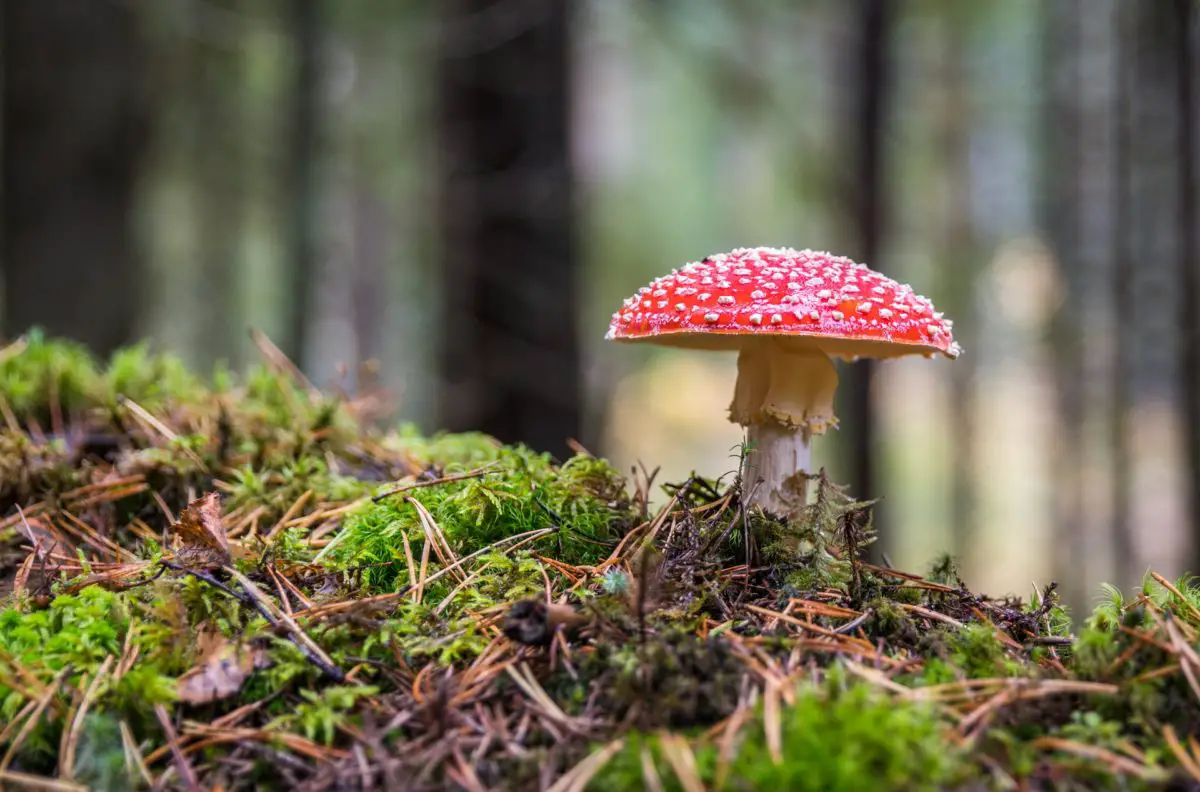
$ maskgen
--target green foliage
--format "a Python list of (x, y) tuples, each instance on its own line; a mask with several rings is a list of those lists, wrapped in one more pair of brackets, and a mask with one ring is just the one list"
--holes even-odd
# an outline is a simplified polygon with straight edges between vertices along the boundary
[(1041, 625), (1045, 630), (1045, 635), (1060, 637), (1066, 637), (1072, 635), (1073, 623), (1072, 616), (1066, 607), (1059, 603), (1054, 595), (1050, 595), (1050, 602), (1048, 606), (1044, 601), (1045, 595), (1035, 591), (1029, 600), (1025, 609), (1027, 613), (1042, 614)]
[(318, 692), (311, 690), (299, 690), (301, 701), (287, 714), (279, 716), (266, 725), (266, 729), (276, 731), (299, 731), (309, 739), (329, 745), (333, 742), (338, 729), (349, 721), (350, 713), (361, 699), (377, 695), (379, 688), (364, 685), (360, 686), (329, 686)]
[(1118, 588), (1110, 584), (1102, 583), (1101, 586), (1103, 597), (1094, 610), (1087, 623), (1089, 627), (1093, 627), (1099, 630), (1109, 630), (1122, 621), (1125, 607), (1124, 595)]
[(831, 588), (861, 596), (862, 575), (855, 572), (854, 564), (861, 552), (876, 540), (870, 521), (870, 507), (873, 502), (855, 500), (847, 495), (844, 487), (832, 483), (822, 474), (809, 476), (810, 486), (816, 484), (816, 496), (791, 523), (785, 526), (767, 518), (752, 519), (752, 526), (762, 548), (764, 559), (769, 563), (794, 567), (787, 579), (787, 586), (798, 593)]
[(923, 639), (928, 647), (936, 647), (935, 654), (954, 668), (959, 674), (968, 678), (990, 678), (998, 676), (1013, 676), (1032, 672), (1008, 653), (996, 633), (995, 627), (989, 624), (971, 623), (960, 628), (940, 627), (930, 633)]
[[(945, 739), (945, 727), (933, 710), (919, 704), (896, 702), (865, 683), (844, 685), (834, 681), (820, 687), (805, 685), (799, 689), (795, 704), (781, 709), (781, 761), (777, 763), (770, 755), (761, 713), (750, 720), (752, 724), (742, 732), (724, 789), (772, 789), (821, 792), (856, 792), (863, 789), (942, 790), (968, 772), (963, 754)], [(643, 749), (647, 749), (665, 789), (684, 789), (669, 763), (664, 759), (660, 740), (651, 736), (631, 739), (623, 751), (611, 760), (589, 784), (588, 790), (619, 790), (643, 788)], [(705, 741), (695, 748), (697, 770), (706, 785), (712, 785), (716, 777), (717, 747)]]
[(106, 656), (119, 654), (130, 619), (130, 607), (123, 597), (96, 587), (89, 587), (74, 595), (63, 595), (55, 598), (46, 609), (22, 613), (16, 606), (0, 611), (0, 649), (24, 667), (53, 673), (69, 665), (77, 672), (93, 672)]
[(51, 493), (67, 491), (83, 483), (85, 479), (85, 472), (68, 463), (71, 456), (63, 440), (57, 439), (47, 443), (36, 443), (27, 434), (0, 428), (0, 497), (17, 501), (25, 501)]
[[(457, 554), (471, 553), (504, 538), (541, 528), (558, 526), (554, 538), (542, 540), (543, 547), (553, 541), (557, 558), (568, 563), (588, 563), (607, 556), (613, 543), (634, 520), (632, 507), (624, 497), (620, 475), (603, 461), (579, 454), (557, 468), (547, 454), (538, 454), (522, 446), (500, 448), (485, 471), (473, 477), (420, 488), (363, 506), (346, 519), (342, 532), (328, 553), (329, 560), (342, 568), (361, 568), (363, 582), (373, 589), (386, 590), (409, 582), (404, 555), (404, 536), (408, 541), (415, 557), (419, 559), (426, 532), (419, 513), (408, 497), (424, 506)], [(447, 476), (458, 470), (458, 465), (446, 465)]]
[(403, 423), (383, 440), (385, 445), (410, 457), (418, 468), (423, 468), (436, 465), (451, 468), (470, 469), (497, 460), (502, 453), (503, 446), (493, 438), (480, 432), (449, 433), (441, 432), (424, 437), (413, 423)]
[[(240, 450), (261, 458), (265, 455), (286, 454), (296, 455), (350, 442), (360, 432), (357, 423), (337, 399), (323, 394), (315, 396), (293, 380), (264, 365), (249, 367), (244, 377), (237, 398), (236, 414), (249, 430), (241, 438)], [(228, 376), (230, 391), (235, 391), (236, 377)], [(282, 462), (285, 456), (274, 456), (276, 462)]]
[(459, 609), (438, 613), (435, 605), (407, 602), (398, 607), (394, 618), (388, 620), (379, 641), (394, 645), (410, 662), (419, 663), (431, 661), (444, 665), (475, 658), (491, 640), (480, 628), (478, 617)]
[(116, 792), (129, 789), (134, 783), (127, 768), (125, 754), (118, 720), (106, 714), (92, 712), (85, 717), (80, 735), (76, 758), (75, 777), (94, 792)]
[(179, 356), (153, 352), (149, 343), (145, 342), (119, 350), (114, 353), (103, 376), (106, 393), (131, 399), (153, 413), (169, 405), (195, 403), (205, 396), (204, 386), (199, 378), (192, 374)]
[[(370, 485), (360, 480), (331, 471), (328, 462), (322, 456), (312, 454), (286, 460), (275, 466), (245, 464), (232, 471), (230, 490), (226, 499), (226, 509), (234, 510), (244, 507), (258, 510), (260, 532), (265, 533), (306, 493), (310, 493), (307, 504), (348, 502), (369, 494)], [(312, 554), (306, 547), (303, 553), (292, 547), (284, 556), (306, 561)]]
[(28, 344), (21, 352), (0, 364), (0, 391), (17, 417), (21, 419), (33, 418), (44, 425), (49, 417), (53, 400), (65, 413), (80, 410), (95, 403), (102, 393), (102, 380), (93, 357), (84, 346), (71, 341), (46, 339), (40, 330), (34, 329), (27, 334)]
[[(57, 596), (44, 609), (26, 609), (14, 604), (0, 612), (0, 722), (9, 722), (27, 701), (28, 689), (23, 683), (20, 690), (6, 683), (6, 679), (35, 680), (47, 685), (61, 673), (59, 704), (66, 690), (79, 689), (84, 679), (93, 680), (106, 659), (117, 661), (129, 641), (140, 650), (135, 662), (119, 676), (108, 675), (100, 685), (92, 710), (81, 733), (78, 758), (81, 779), (90, 779), (96, 788), (122, 789), (124, 757), (118, 733), (114, 740), (110, 715), (122, 715), (134, 728), (141, 728), (155, 720), (149, 705), (175, 700), (174, 680), (148, 635), (140, 631), (135, 616), (143, 606), (129, 596), (89, 586), (77, 594)], [(32, 767), (53, 766), (57, 761), (58, 739), (64, 724), (61, 718), (46, 717), (34, 729), (18, 755)]]
[[(48, 681), (59, 671), (69, 668), (68, 683), (85, 674), (92, 676), (107, 657), (120, 657), (130, 630), (136, 630), (133, 640), (147, 650), (144, 656), (155, 654), (155, 633), (142, 631), (134, 622), (134, 614), (142, 608), (126, 594), (113, 593), (97, 587), (88, 587), (73, 595), (61, 595), (53, 599), (47, 608), (24, 611), (14, 604), (0, 612), (0, 655), (43, 681)], [(115, 685), (108, 688), (116, 701), (124, 700), (136, 706), (144, 706), (146, 702), (165, 702), (173, 698), (172, 681), (154, 663), (134, 665)], [(0, 699), (15, 693), (0, 681)]]
[(919, 632), (916, 624), (909, 613), (892, 601), (884, 597), (876, 597), (865, 605), (872, 613), (866, 624), (868, 636), (881, 637), (905, 644), (915, 644), (919, 639)]
[(957, 586), (962, 581), (956, 559), (950, 554), (946, 553), (939, 556), (930, 564), (930, 570), (926, 577), (931, 582), (949, 586)]

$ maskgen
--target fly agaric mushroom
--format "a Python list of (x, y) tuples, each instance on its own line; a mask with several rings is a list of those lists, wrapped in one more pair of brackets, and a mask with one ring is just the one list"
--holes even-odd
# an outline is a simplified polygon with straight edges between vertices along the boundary
[(761, 247), (741, 248), (690, 263), (638, 290), (613, 317), (605, 339), (678, 347), (738, 351), (738, 374), (729, 411), (729, 420), (746, 427), (750, 448), (743, 471), (743, 484), (754, 502), (773, 514), (789, 514), (804, 491), (799, 473), (809, 471), (811, 438), (837, 426), (833, 401), (839, 378), (831, 359), (888, 358), (912, 354), (958, 356), (962, 350), (952, 337), (952, 322), (933, 310), (931, 302), (908, 287), (847, 258), (809, 250)]

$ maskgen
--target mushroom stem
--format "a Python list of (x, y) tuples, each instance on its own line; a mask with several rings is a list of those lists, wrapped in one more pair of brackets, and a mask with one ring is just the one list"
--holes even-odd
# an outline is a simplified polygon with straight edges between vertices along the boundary
[(749, 424), (747, 435), (749, 449), (744, 460), (742, 476), (744, 490), (749, 497), (748, 503), (759, 505), (767, 512), (778, 515), (788, 515), (805, 504), (807, 480), (800, 475), (810, 469), (811, 461), (810, 431), (802, 428), (788, 428), (774, 421)]
[(832, 407), (839, 377), (829, 356), (819, 349), (789, 344), (782, 339), (754, 339), (742, 347), (738, 360), (738, 377), (730, 410), (730, 419), (748, 428), (749, 448), (743, 472), (743, 485), (752, 502), (773, 513), (784, 516), (803, 504), (806, 480), (796, 474), (810, 470), (810, 441), (813, 436), (838, 425)]

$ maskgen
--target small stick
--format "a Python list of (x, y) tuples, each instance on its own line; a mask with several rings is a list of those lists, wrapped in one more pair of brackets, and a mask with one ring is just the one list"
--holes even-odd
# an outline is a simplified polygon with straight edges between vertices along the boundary
[(87, 712), (98, 694), (99, 684), (106, 675), (114, 660), (114, 656), (110, 654), (105, 659), (91, 682), (84, 693), (80, 706), (68, 730), (61, 762), (61, 776), (67, 779), (73, 778), (77, 748)]
[(279, 520), (270, 530), (265, 537), (264, 541), (269, 542), (284, 528), (287, 522), (297, 515), (307, 502), (314, 495), (313, 490), (309, 489), (304, 492), (287, 510)]
[(154, 708), (155, 713), (164, 730), (177, 768), (188, 789), (197, 792), (200, 788), (193, 770), (179, 746), (178, 737), (165, 707), (161, 704), (156, 704)]
[(226, 566), (224, 570), (240, 583), (254, 601), (256, 608), (270, 623), (272, 615), (288, 629), (290, 638), (305, 655), (327, 675), (339, 682), (344, 680), (344, 675), (334, 662), (299, 626), (292, 617), (282, 611), (247, 578), (235, 568)]
[(834, 632), (840, 634), (849, 633), (869, 619), (873, 612), (872, 608), (867, 608), (861, 615), (849, 622), (839, 627), (834, 629)]
[(414, 602), (420, 604), (423, 600), (425, 581), (427, 573), (430, 553), (430, 548), (433, 543), (432, 537), (426, 532), (425, 540), (423, 544), (419, 570), (419, 575), (416, 581), (414, 596)]
[(128, 724), (125, 720), (121, 720), (119, 726), (126, 758), (126, 769), (131, 777), (135, 768), (145, 782), (147, 787), (153, 787), (153, 779), (146, 764), (146, 760), (143, 756)]
[(310, 399), (314, 401), (319, 401), (322, 395), (320, 390), (307, 378), (296, 364), (276, 345), (269, 338), (264, 332), (255, 328), (250, 331), (251, 339), (265, 359), (278, 370), (292, 378), (306, 390)]
[(241, 595), (205, 571), (187, 568), (171, 562), (163, 561), (164, 566), (193, 576), (245, 604), (249, 604), (273, 626), (284, 626), (288, 631), (289, 640), (315, 665), (327, 675), (339, 682), (344, 680), (344, 675), (332, 660), (303, 632), (292, 618), (277, 608), (242, 574), (231, 567), (221, 567), (228, 573), (240, 582), (246, 590), (246, 596)]
[(8, 781), (22, 788), (37, 790), (48, 790), (52, 792), (89, 792), (88, 787), (76, 783), (19, 772), (11, 771), (0, 771), (0, 782)]

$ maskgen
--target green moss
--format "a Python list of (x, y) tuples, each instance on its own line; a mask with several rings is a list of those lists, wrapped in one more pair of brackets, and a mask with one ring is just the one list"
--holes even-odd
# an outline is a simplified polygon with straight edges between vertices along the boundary
[(207, 391), (202, 381), (190, 372), (178, 356), (154, 352), (148, 342), (115, 351), (103, 375), (104, 393), (130, 398), (144, 408), (153, 412), (169, 406), (193, 404), (203, 399)]
[(953, 555), (946, 553), (937, 557), (930, 565), (929, 571), (926, 577), (929, 581), (948, 586), (957, 586), (961, 584), (961, 576), (957, 562)]
[(259, 526), (264, 533), (303, 496), (308, 492), (308, 509), (316, 504), (348, 502), (366, 496), (370, 491), (369, 483), (330, 470), (328, 462), (320, 456), (308, 455), (283, 462), (280, 466), (242, 465), (232, 472), (226, 503), (226, 509), (253, 508), (260, 509)]
[(493, 438), (480, 432), (449, 433), (440, 432), (430, 436), (423, 436), (414, 424), (404, 423), (382, 440), (385, 446), (409, 457), (418, 469), (435, 466), (443, 468), (471, 469), (497, 460), (502, 455), (502, 445)]
[(70, 341), (46, 339), (41, 331), (34, 329), (27, 334), (28, 344), (20, 353), (0, 363), (0, 391), (17, 417), (21, 419), (34, 419), (45, 428), (48, 424), (53, 403), (66, 414), (83, 409), (103, 397), (103, 383), (94, 359), (84, 346)]
[[(829, 684), (819, 687), (804, 685), (799, 688), (795, 704), (781, 709), (781, 761), (777, 763), (770, 754), (760, 711), (741, 734), (724, 789), (772, 789), (821, 792), (857, 792), (864, 789), (942, 790), (971, 773), (963, 754), (946, 740), (945, 725), (932, 709), (917, 704), (894, 701), (867, 684)], [(643, 752), (647, 752), (665, 789), (684, 789), (668, 761), (664, 758), (660, 740), (652, 736), (634, 736), (588, 785), (590, 791), (638, 789), (644, 787)], [(712, 785), (716, 779), (717, 747), (704, 740), (693, 746), (698, 774), (706, 785)]]
[(1074, 667), (1079, 675), (1086, 678), (1103, 679), (1108, 676), (1108, 670), (1123, 649), (1116, 632), (1112, 630), (1088, 625), (1079, 634), (1073, 647)]
[(0, 502), (7, 508), (14, 502), (27, 502), (67, 491), (85, 483), (86, 472), (71, 464), (71, 455), (64, 440), (58, 439), (45, 443), (36, 443), (26, 434), (0, 428)]
[[(109, 715), (123, 718), (139, 732), (155, 721), (150, 705), (174, 701), (175, 696), (174, 677), (153, 658), (156, 647), (138, 627), (137, 615), (143, 606), (130, 596), (89, 586), (77, 594), (56, 596), (45, 609), (26, 609), (13, 605), (0, 612), (0, 722), (9, 722), (27, 702), (30, 679), (45, 685), (62, 673), (56, 699), (61, 712), (65, 712), (71, 691), (79, 688), (84, 677), (93, 680), (104, 662), (122, 657), (127, 642), (141, 649), (133, 664), (119, 676), (108, 675), (98, 691), (90, 721), (86, 721), (79, 748), (80, 777), (93, 779), (98, 787), (120, 788), (114, 774)], [(53, 717), (41, 720), (17, 755), (19, 763), (38, 771), (47, 771), (57, 765), (57, 752), (63, 721)]]
[(125, 598), (97, 587), (89, 587), (74, 595), (57, 596), (46, 609), (23, 613), (13, 606), (0, 611), (0, 650), (24, 667), (54, 673), (69, 665), (77, 672), (93, 672), (107, 655), (119, 653), (131, 616), (131, 609)]
[(298, 731), (309, 739), (328, 745), (333, 742), (337, 729), (344, 726), (351, 721), (350, 713), (359, 700), (377, 694), (379, 689), (371, 686), (361, 685), (357, 686), (330, 686), (321, 691), (301, 690), (299, 694), (302, 700), (291, 712), (276, 718), (266, 725), (266, 730), (279, 732)]
[(972, 623), (959, 628), (938, 628), (944, 639), (947, 655), (945, 659), (968, 678), (989, 678), (999, 676), (1015, 676), (1024, 673), (1029, 674), (1032, 669), (1027, 669), (1008, 651), (997, 635), (995, 627), (989, 624)]
[(75, 779), (95, 792), (116, 792), (129, 789), (132, 780), (129, 773), (118, 720), (108, 715), (92, 712), (84, 718), (76, 756)]
[[(557, 533), (539, 545), (566, 563), (590, 563), (605, 557), (625, 530), (631, 527), (634, 516), (616, 471), (600, 460), (581, 455), (568, 460), (562, 467), (554, 466), (549, 456), (518, 446), (499, 449), (493, 463), (479, 476), (410, 490), (405, 494), (425, 507), (457, 554), (471, 553), (504, 538), (541, 528), (557, 527)], [(361, 568), (363, 582), (372, 589), (389, 589), (409, 582), (404, 553), (404, 536), (418, 560), (425, 533), (418, 510), (400, 494), (375, 503), (366, 504), (348, 517), (340, 535), (328, 553), (329, 560), (341, 568)]]
[(622, 718), (631, 717), (645, 726), (658, 725), (680, 728), (714, 722), (734, 711), (742, 688), (745, 668), (728, 641), (719, 636), (702, 638), (677, 625), (663, 627), (644, 643), (635, 639), (603, 642), (582, 660), (577, 680), (558, 679), (568, 692), (565, 696), (580, 700), (590, 691), (596, 691), (604, 708)]
[(919, 631), (915, 622), (908, 613), (894, 602), (882, 596), (871, 600), (865, 605), (871, 612), (871, 616), (864, 625), (867, 634), (873, 638), (882, 638), (903, 645), (914, 645), (919, 639)]

